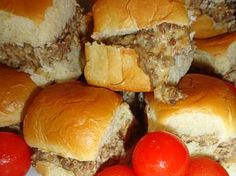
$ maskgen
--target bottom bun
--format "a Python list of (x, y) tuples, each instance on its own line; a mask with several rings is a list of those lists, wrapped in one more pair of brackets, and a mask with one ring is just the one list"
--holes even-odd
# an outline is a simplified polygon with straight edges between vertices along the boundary
[(61, 167), (57, 166), (52, 163), (51, 163), (44, 161), (40, 161), (36, 163), (36, 167), (35, 168), (41, 175), (46, 176), (74, 176), (73, 172), (66, 170)]

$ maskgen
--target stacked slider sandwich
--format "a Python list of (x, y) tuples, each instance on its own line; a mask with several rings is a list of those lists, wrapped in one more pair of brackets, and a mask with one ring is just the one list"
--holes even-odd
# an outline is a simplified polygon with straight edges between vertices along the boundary
[(126, 155), (126, 141), (128, 138), (131, 127), (134, 121), (134, 118), (127, 104), (122, 102), (121, 96), (114, 92), (101, 88), (91, 87), (78, 82), (68, 82), (66, 83), (56, 84), (45, 87), (34, 99), (27, 111), (23, 127), (24, 138), (29, 145), (34, 148), (33, 163), (39, 173), (45, 176), (57, 175), (58, 176), (76, 175), (85, 176), (92, 176), (100, 169), (108, 165), (122, 161)]
[(137, 0), (132, 1), (124, 0), (117, 0), (113, 1), (103, 0), (97, 0), (93, 7), (94, 25), (94, 29), (92, 37), (95, 41), (92, 43), (87, 43), (85, 47), (86, 62), (85, 69), (85, 77), (89, 84), (106, 87), (118, 91), (124, 91), (145, 92), (154, 90), (156, 98), (160, 101), (167, 103), (172, 103), (184, 97), (175, 87), (179, 80), (188, 70), (192, 61), (193, 53), (193, 49), (190, 34), (190, 25), (184, 1), (172, 1), (164, 0), (160, 1), (148, 0), (149, 1)]
[(5, 67), (7, 66), (0, 65), (0, 120), (0, 131), (5, 130), (9, 131), (14, 130), (20, 131), (20, 124), (23, 120), (24, 115), (26, 107), (27, 107), (38, 89), (37, 87), (26, 73), (21, 72), (17, 72), (17, 71), (11, 68)]
[(146, 103), (147, 103), (146, 110), (148, 121), (148, 131), (163, 130), (169, 131), (179, 136), (186, 144), (192, 155), (207, 155), (219, 161), (224, 166), (231, 176), (235, 176), (236, 172), (236, 95), (236, 91), (230, 91), (235, 89), (232, 85), (216, 78), (204, 75), (196, 74), (187, 74), (180, 82), (178, 86), (187, 96), (187, 98), (176, 103), (176, 105), (169, 105), (161, 103), (155, 100), (153, 94), (149, 93), (145, 95)]
[(0, 62), (28, 73), (36, 84), (42, 86), (54, 81), (61, 81), (78, 78), (81, 73), (80, 59), (81, 55), (80, 50), (80, 35), (85, 29), (85, 18), (82, 13), (81, 9), (75, 0), (38, 0), (34, 1), (28, 0), (15, 1), (9, 0), (0, 0)]

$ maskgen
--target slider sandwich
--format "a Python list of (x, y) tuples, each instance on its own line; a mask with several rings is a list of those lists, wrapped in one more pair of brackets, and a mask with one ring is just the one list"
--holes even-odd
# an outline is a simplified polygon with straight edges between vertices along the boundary
[[(236, 32), (232, 32), (234, 33), (222, 35), (208, 39), (195, 40), (195, 41), (197, 48), (194, 57), (192, 66), (195, 68), (199, 69), (204, 72), (204, 70), (207, 74), (209, 73), (220, 77), (235, 84), (236, 86)], [(203, 68), (205, 69), (200, 69)]]
[(13, 67), (30, 74), (33, 81), (38, 85), (43, 86), (54, 81), (58, 82), (78, 78), (81, 74), (81, 67), (80, 63), (81, 53), (81, 39), (80, 41), (81, 34), (86, 30), (86, 21), (81, 9), (75, 0), (22, 0), (18, 1), (12, 0), (0, 0), (0, 63)]
[(86, 63), (84, 72), (86, 80), (90, 84), (104, 87), (119, 91), (146, 92), (154, 90), (155, 96), (158, 100), (167, 103), (172, 103), (184, 97), (175, 87), (181, 77), (185, 75), (191, 65), (193, 54), (193, 50), (190, 32), (190, 25), (187, 11), (185, 7), (184, 1), (152, 0), (145, 1), (141, 0), (127, 1), (129, 0), (116, 0), (112, 1), (106, 0), (97, 0), (93, 6), (94, 28), (92, 37), (95, 41), (92, 43), (86, 43), (85, 50)]
[(71, 176), (75, 175), (84, 176), (92, 176), (100, 169), (106, 166), (120, 162), (125, 162), (127, 152), (126, 143), (130, 135), (130, 131), (131, 127), (134, 123), (134, 118), (127, 104), (122, 102), (122, 98), (119, 94), (103, 88), (97, 88), (88, 86), (78, 82), (68, 82), (66, 83), (56, 84), (45, 87), (34, 99), (27, 111), (23, 126), (23, 131), (24, 137), (29, 146), (33, 148), (34, 153), (32, 159), (37, 171), (42, 175), (47, 176), (56, 175)]
[(192, 29), (195, 33), (195, 38), (207, 38), (212, 37), (217, 35), (235, 31), (236, 29), (236, 1), (234, 0), (185, 0), (190, 15), (193, 21), (192, 28)]
[(230, 176), (236, 176), (236, 94), (232, 91), (234, 88), (226, 82), (216, 78), (199, 74), (187, 74), (180, 82), (178, 86), (188, 98), (179, 101), (174, 105), (169, 105), (161, 103), (155, 100), (152, 93), (147, 93), (145, 96), (146, 104), (146, 112), (148, 120), (148, 131), (165, 130), (173, 133), (179, 136), (184, 141), (192, 155), (206, 155), (211, 157), (220, 162), (228, 172)]
[(0, 130), (11, 130), (15, 131), (15, 130), (19, 131), (20, 129), (20, 124), (23, 120), (25, 110), (28, 105), (37, 91), (38, 91), (38, 88), (26, 73), (16, 71), (16, 70), (3, 65), (0, 65)]

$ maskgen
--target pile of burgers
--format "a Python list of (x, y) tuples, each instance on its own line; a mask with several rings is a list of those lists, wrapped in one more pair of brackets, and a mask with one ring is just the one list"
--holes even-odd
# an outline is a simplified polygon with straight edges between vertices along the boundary
[[(187, 148), (191, 156), (206, 156), (217, 162), (228, 172), (229, 176), (236, 176), (236, 31), (236, 0), (221, 0), (217, 1), (209, 0), (127, 0), (42, 0), (38, 1), (24, 0), (18, 1), (0, 0), (0, 132), (12, 131), (21, 137), (32, 150), (31, 163), (39, 174), (49, 176), (71, 176), (75, 175), (86, 176), (93, 176), (105, 168), (118, 164), (131, 165), (133, 150), (140, 138), (146, 134), (152, 134), (158, 131), (164, 131), (179, 138)], [(2, 162), (0, 157), (0, 172)]]

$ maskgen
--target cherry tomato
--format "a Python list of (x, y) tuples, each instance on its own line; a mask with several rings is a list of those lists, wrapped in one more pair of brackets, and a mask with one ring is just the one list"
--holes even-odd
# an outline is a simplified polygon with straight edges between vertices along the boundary
[(5, 132), (0, 132), (0, 176), (24, 176), (27, 172), (30, 167), (31, 159), (31, 151), (30, 149), (25, 142), (21, 137), (13, 133)]
[(204, 176), (229, 176), (229, 174), (227, 172), (220, 164), (213, 160), (209, 158), (205, 157), (192, 157), (191, 160), (189, 170), (187, 175), (185, 176)]
[(187, 148), (181, 140), (175, 136), (169, 133), (165, 132), (155, 132), (147, 134), (139, 141), (135, 147), (133, 154), (132, 162), (135, 172), (139, 176), (181, 176), (185, 175), (186, 171), (189, 166), (190, 160), (189, 152)]
[(135, 174), (133, 170), (127, 166), (121, 165), (117, 165), (113, 166), (106, 168), (97, 175), (98, 176), (135, 176)]

